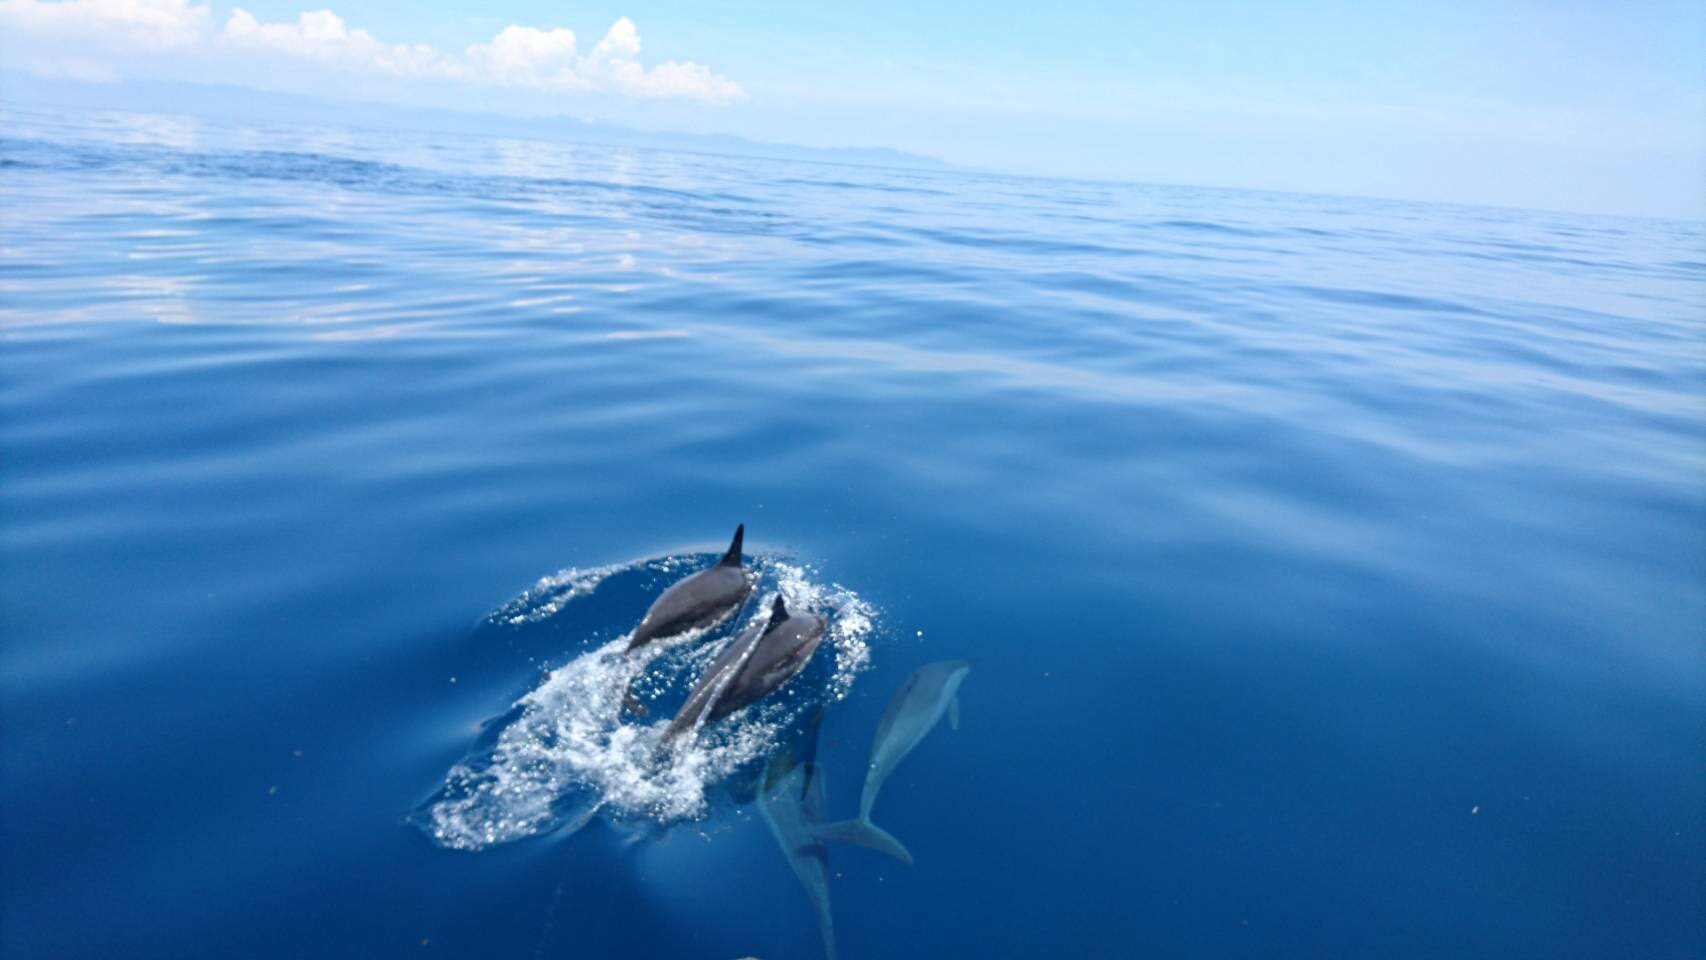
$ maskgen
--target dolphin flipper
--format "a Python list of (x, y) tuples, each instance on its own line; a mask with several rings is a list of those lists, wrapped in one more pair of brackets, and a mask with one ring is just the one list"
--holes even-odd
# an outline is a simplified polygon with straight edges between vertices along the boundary
[(960, 707), (957, 693), (949, 702), (947, 708), (947, 716), (950, 729), (957, 732), (960, 724)]
[(813, 837), (825, 842), (833, 841), (861, 846), (886, 854), (908, 865), (913, 865), (912, 855), (896, 838), (867, 820), (852, 819), (812, 826)]

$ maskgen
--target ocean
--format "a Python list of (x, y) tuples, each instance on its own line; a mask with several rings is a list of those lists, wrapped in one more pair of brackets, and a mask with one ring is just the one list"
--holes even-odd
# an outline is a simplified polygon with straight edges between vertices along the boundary
[[(1706, 945), (1706, 224), (1378, 200), (820, 164), (517, 139), (48, 109), (9, 102), (0, 116), (0, 946), (5, 957), (817, 958), (828, 949), (798, 865), (822, 864), (839, 957), (1697, 958)], [(887, 778), (871, 816), (914, 860), (840, 843), (784, 845), (766, 771), (812, 770), (826, 819), (855, 816), (876, 726), (897, 687), (926, 664), (965, 660), (955, 728), (939, 721)], [(804, 673), (673, 753), (656, 745), (668, 712), (721, 644), (779, 594), (829, 625)], [(754, 599), (730, 622), (632, 660), (622, 640), (668, 585), (716, 560), (741, 522)], [(628, 682), (655, 706), (644, 718), (619, 707)]]

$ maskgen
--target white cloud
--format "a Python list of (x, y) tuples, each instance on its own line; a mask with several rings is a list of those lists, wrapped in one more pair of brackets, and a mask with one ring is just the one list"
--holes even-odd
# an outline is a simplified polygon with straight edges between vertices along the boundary
[(535, 85), (544, 77), (573, 73), (576, 62), (576, 38), (572, 32), (562, 28), (546, 30), (512, 24), (496, 35), (490, 43), (470, 46), (465, 53), (468, 63), (483, 76), (499, 84), (528, 86)]
[(602, 61), (632, 60), (640, 54), (640, 40), (635, 24), (625, 16), (617, 20), (592, 52), (592, 59)]
[(587, 56), (578, 54), (576, 36), (567, 29), (542, 30), (514, 25), (505, 28), (490, 43), (469, 46), (463, 59), (469, 78), (498, 85), (562, 91), (601, 91), (642, 98), (676, 98), (723, 102), (745, 98), (739, 85), (696, 63), (667, 62), (648, 69), (637, 61), (642, 45), (635, 24), (625, 16), (617, 20)]
[(185, 0), (67, 0), (51, 3), (34, 0), (0, 0), (0, 21), (9, 30), (70, 36), (96, 47), (132, 47), (148, 50), (162, 50), (188, 47), (204, 42), (210, 13), (206, 5), (192, 6)]
[(635, 62), (621, 62), (625, 87), (632, 95), (660, 98), (682, 98), (703, 99), (721, 102), (743, 99), (747, 96), (737, 84), (719, 75), (712, 74), (708, 68), (697, 63), (668, 61), (642, 73)]
[(588, 55), (580, 55), (575, 34), (564, 28), (544, 29), (510, 24), (487, 43), (470, 45), (461, 55), (446, 54), (426, 45), (389, 45), (361, 29), (352, 30), (331, 10), (301, 13), (295, 23), (263, 23), (241, 8), (235, 10), (218, 39), (224, 45), (259, 49), (355, 71), (405, 77), (439, 77), (486, 85), (574, 93), (612, 93), (629, 97), (689, 99), (722, 103), (746, 97), (739, 85), (699, 64), (670, 61), (648, 69), (637, 60), (642, 45), (636, 26), (626, 17), (618, 19)]
[[(25, 66), (37, 71), (109, 79), (144, 68), (136, 55), (171, 53), (179, 69), (261, 53), (351, 75), (452, 82), (489, 87), (529, 89), (544, 94), (607, 94), (630, 98), (673, 99), (725, 103), (746, 98), (741, 86), (698, 63), (669, 61), (648, 68), (640, 62), (641, 40), (635, 24), (626, 17), (618, 19), (589, 53), (581, 54), (572, 31), (510, 24), (488, 42), (470, 45), (460, 53), (440, 51), (429, 45), (386, 43), (327, 9), (302, 12), (293, 21), (265, 22), (237, 7), (217, 33), (211, 26), (208, 5), (190, 6), (190, 0), (0, 0), (0, 27), (5, 30), (9, 58), (22, 51)], [(49, 45), (33, 53), (20, 37), (34, 36)]]
[(225, 25), (219, 41), (233, 45), (266, 48), (289, 56), (335, 66), (372, 70), (402, 76), (455, 76), (459, 67), (428, 45), (384, 44), (363, 29), (350, 30), (344, 20), (328, 9), (299, 13), (296, 23), (260, 23), (247, 11), (237, 7)]

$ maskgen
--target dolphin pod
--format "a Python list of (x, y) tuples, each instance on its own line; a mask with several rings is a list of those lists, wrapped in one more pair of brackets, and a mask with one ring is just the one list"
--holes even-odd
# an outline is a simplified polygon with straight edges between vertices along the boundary
[[(914, 860), (903, 844), (871, 821), (871, 811), (883, 784), (901, 762), (946, 716), (952, 728), (958, 729), (958, 690), (971, 667), (965, 660), (929, 662), (909, 675), (891, 697), (874, 733), (857, 818), (827, 823), (823, 767), (815, 760), (818, 727), (823, 715), (822, 707), (745, 787), (737, 785), (737, 803), (756, 799), (760, 813), (804, 889), (816, 915), (827, 960), (836, 960), (836, 947), (829, 895), (827, 842), (861, 845), (910, 864)], [(775, 595), (768, 619), (748, 625), (712, 660), (660, 737), (666, 745), (751, 705), (788, 683), (806, 667), (825, 636), (826, 619), (815, 613), (790, 611), (780, 593)], [(699, 628), (715, 627), (737, 613), (753, 589), (755, 581), (742, 566), (743, 523), (720, 561), (673, 584), (652, 603), (631, 636), (627, 651)], [(630, 693), (632, 712), (645, 713)]]
[(934, 662), (921, 667), (908, 677), (892, 696), (876, 728), (857, 818), (817, 826), (812, 833), (819, 838), (865, 846), (912, 863), (912, 856), (899, 841), (870, 821), (871, 811), (883, 783), (899, 764), (947, 714), (952, 729), (958, 729), (958, 690), (971, 666), (965, 660)]

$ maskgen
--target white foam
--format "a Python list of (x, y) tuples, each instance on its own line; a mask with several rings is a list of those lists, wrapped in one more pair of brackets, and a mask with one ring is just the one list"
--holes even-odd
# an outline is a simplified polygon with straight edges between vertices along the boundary
[[(808, 680), (814, 670), (795, 679), (782, 695), (775, 695), (665, 749), (659, 743), (669, 717), (624, 723), (623, 702), (630, 685), (655, 697), (657, 683), (689, 684), (700, 675), (721, 644), (701, 644), (698, 632), (651, 645), (632, 655), (625, 653), (626, 635), (565, 663), (513, 705), (520, 712), (499, 732), (493, 744), (450, 769), (440, 795), (423, 811), (426, 830), (441, 846), (472, 850), (569, 826), (579, 827), (597, 813), (624, 822), (647, 821), (660, 826), (707, 816), (707, 789), (775, 748), (779, 733), (788, 729), (806, 707), (843, 698), (870, 659), (868, 638), (875, 625), (875, 610), (850, 589), (811, 582), (806, 569), (778, 561), (757, 562), (761, 593), (771, 581), (792, 609), (819, 612), (830, 619), (824, 642), (833, 649), (834, 665), (828, 680)], [(492, 615), (495, 623), (521, 625), (554, 616), (577, 597), (592, 593), (609, 575), (633, 566), (566, 571), (543, 580)], [(686, 561), (671, 559), (636, 566), (672, 572)], [(748, 622), (768, 616), (766, 604), (755, 604)]]
[(547, 619), (555, 615), (576, 598), (592, 593), (609, 576), (626, 570), (646, 569), (662, 573), (673, 572), (689, 562), (689, 558), (670, 557), (624, 565), (608, 565), (590, 568), (568, 568), (539, 579), (533, 587), (487, 616), (489, 622), (518, 626)]
[(838, 584), (821, 585), (808, 580), (808, 574), (816, 571), (777, 561), (767, 565), (777, 581), (786, 603), (792, 609), (806, 609), (831, 614), (826, 640), (835, 654), (835, 667), (828, 694), (829, 701), (839, 701), (847, 695), (855, 678), (870, 665), (870, 652), (868, 639), (876, 620), (876, 609), (852, 591)]
[(488, 616), (489, 622), (519, 625), (546, 619), (555, 614), (576, 597), (591, 593), (606, 577), (620, 569), (614, 565), (584, 570), (569, 568), (541, 579), (530, 589)]

